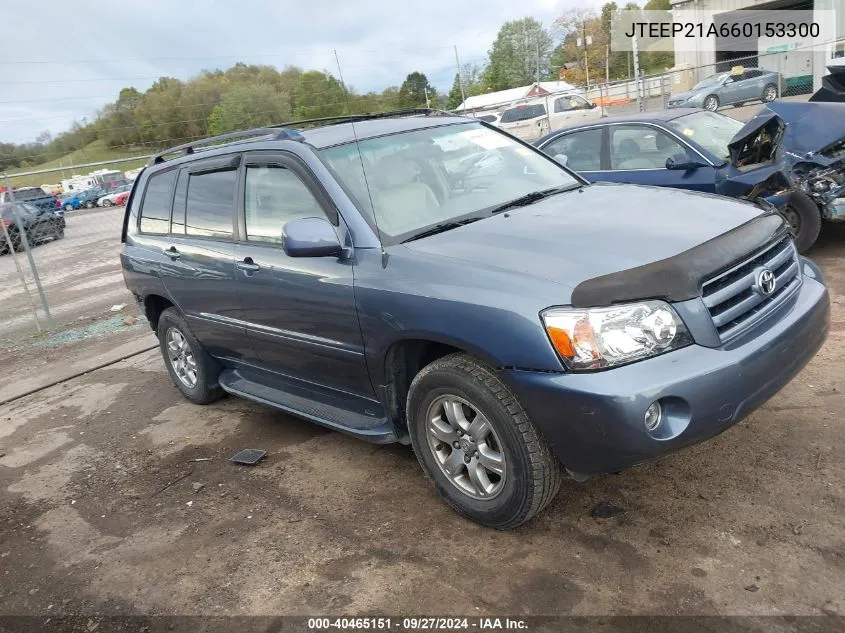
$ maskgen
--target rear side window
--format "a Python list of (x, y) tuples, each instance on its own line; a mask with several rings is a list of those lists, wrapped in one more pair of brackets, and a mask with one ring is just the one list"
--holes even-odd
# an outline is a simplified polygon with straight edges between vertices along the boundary
[(228, 170), (207, 173), (191, 174), (188, 181), (185, 229), (187, 235), (222, 238), (231, 238), (233, 234), (233, 220), (237, 175), (237, 171)]
[(166, 172), (152, 175), (148, 181), (140, 212), (140, 231), (146, 233), (168, 233), (170, 224), (172, 191), (176, 179), (177, 171), (171, 170)]
[(18, 190), (14, 192), (16, 201), (32, 200), (49, 196), (39, 189), (26, 189), (24, 190)]
[(530, 119), (545, 115), (545, 108), (543, 104), (533, 104), (535, 105), (520, 106), (504, 111), (500, 120), (501, 123), (505, 123), (516, 122)]

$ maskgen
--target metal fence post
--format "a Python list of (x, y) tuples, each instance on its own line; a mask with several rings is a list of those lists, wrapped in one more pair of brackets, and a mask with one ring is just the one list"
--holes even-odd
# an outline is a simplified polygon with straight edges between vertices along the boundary
[(661, 75), (660, 80), (660, 84), (661, 92), (663, 107), (664, 109), (668, 107), (668, 96), (666, 88), (665, 81), (667, 79), (667, 75)]
[[(54, 324), (45, 293), (44, 292), (32, 253), (32, 249), (27, 236), (26, 231), (22, 223), (22, 219), (18, 216), (16, 206), (13, 188), (7, 174), (4, 174), (4, 183), (9, 194), (12, 216), (16, 218), (23, 248), (25, 249), (28, 260), (47, 320), (49, 330), (54, 329)], [(10, 248), (14, 248), (13, 247), (10, 241)]]
[(39, 333), (43, 332), (36, 307), (31, 294), (23, 271), (17, 258), (17, 253), (14, 247), (12, 240), (5, 222), (0, 219), (0, 226), (14, 264), (25, 291), (29, 304), (32, 310), (36, 326)]

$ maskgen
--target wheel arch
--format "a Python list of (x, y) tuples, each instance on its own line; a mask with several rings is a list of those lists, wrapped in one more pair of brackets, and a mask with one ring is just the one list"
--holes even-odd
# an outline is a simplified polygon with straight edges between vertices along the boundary
[(157, 332), (159, 319), (164, 310), (172, 307), (176, 307), (174, 303), (168, 298), (157, 294), (150, 294), (144, 297), (143, 302), (144, 312), (153, 332)]

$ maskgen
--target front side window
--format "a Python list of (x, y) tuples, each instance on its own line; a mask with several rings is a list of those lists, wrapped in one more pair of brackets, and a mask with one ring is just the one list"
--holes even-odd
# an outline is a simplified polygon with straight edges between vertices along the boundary
[(555, 112), (564, 112), (576, 110), (589, 109), (591, 108), (590, 104), (586, 100), (579, 96), (575, 95), (560, 97), (555, 100), (554, 109)]
[(148, 181), (140, 212), (140, 231), (147, 233), (167, 233), (169, 229), (171, 213), (171, 202), (173, 187), (176, 179), (177, 171), (171, 170), (166, 172), (152, 175)]
[(593, 128), (567, 134), (556, 139), (542, 148), (546, 153), (559, 159), (566, 158), (566, 164), (571, 168), (577, 171), (596, 171), (601, 170), (601, 160), (602, 128)]
[(186, 235), (221, 238), (231, 238), (233, 233), (233, 220), (237, 173), (233, 170), (190, 174), (188, 182), (186, 208)]
[(394, 134), (321, 150), (323, 158), (362, 212), (372, 217), (386, 243), (397, 243), (444, 222), (469, 216), (485, 217), (496, 207), (526, 194), (559, 187), (580, 186), (581, 182), (547, 156), (514, 140), (509, 136), (476, 123), (463, 123)]
[(610, 127), (611, 136), (610, 151), (610, 166), (612, 170), (664, 169), (667, 158), (686, 153), (685, 148), (675, 139), (668, 134), (656, 128), (640, 125), (619, 125)]
[(293, 171), (281, 166), (248, 166), (246, 170), (245, 191), (245, 224), (248, 241), (275, 243), (281, 243), (282, 230), (284, 225), (291, 220), (310, 217), (325, 217), (322, 208), (306, 186)]

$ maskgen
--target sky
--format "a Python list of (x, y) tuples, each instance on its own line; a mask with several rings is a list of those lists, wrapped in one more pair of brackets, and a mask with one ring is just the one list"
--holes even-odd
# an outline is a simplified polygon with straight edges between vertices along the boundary
[(120, 89), (131, 85), (143, 92), (161, 75), (187, 79), (204, 69), (227, 68), (239, 61), (281, 67), (291, 65), (337, 73), (336, 50), (345, 82), (357, 91), (380, 90), (400, 83), (413, 70), (424, 72), (439, 91), (449, 91), (456, 71), (454, 44), (463, 63), (482, 64), (502, 22), (532, 16), (548, 27), (564, 10), (577, 6), (599, 8), (598, 0), (436, 0), (412, 3), (407, 0), (353, 0), (349, 2), (309, 0), (150, 0), (137, 1), (37, 0), (39, 11), (33, 11), (30, 2), (9, 3), (4, 10), (4, 32), (0, 58), (0, 142), (29, 142), (45, 130), (55, 134), (69, 128), (73, 120), (92, 119), (99, 108), (115, 100)]

